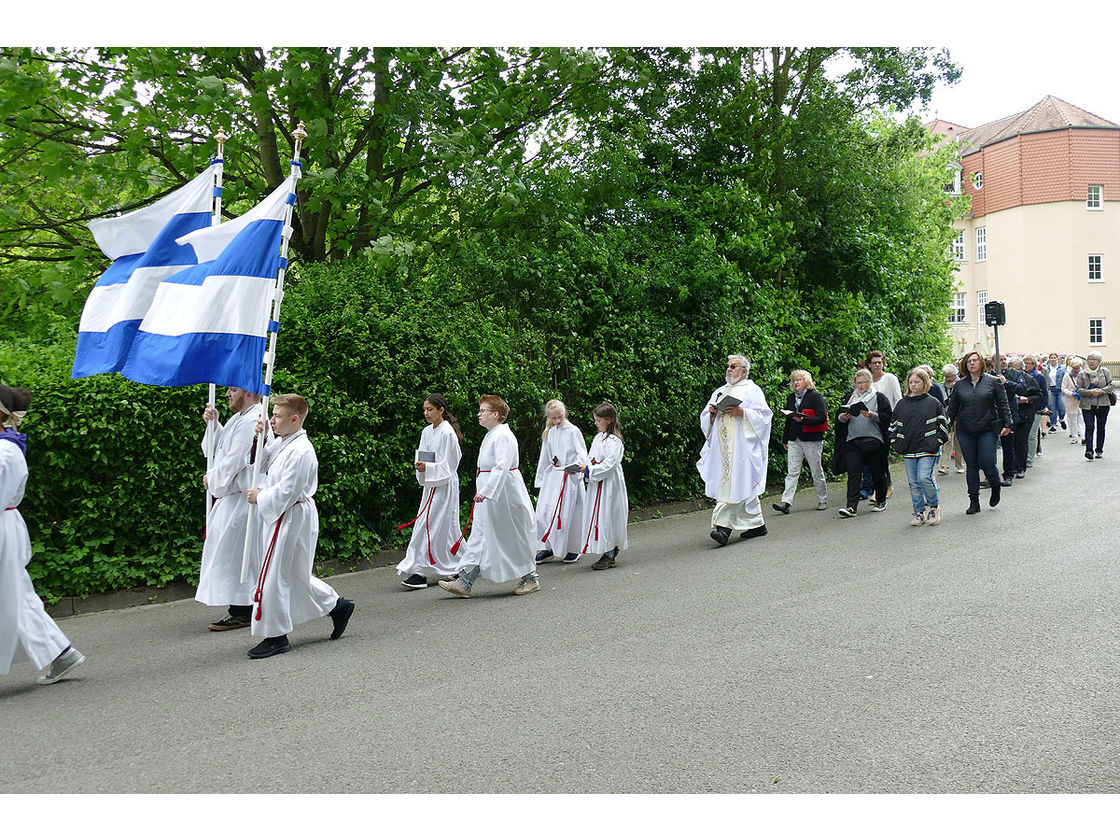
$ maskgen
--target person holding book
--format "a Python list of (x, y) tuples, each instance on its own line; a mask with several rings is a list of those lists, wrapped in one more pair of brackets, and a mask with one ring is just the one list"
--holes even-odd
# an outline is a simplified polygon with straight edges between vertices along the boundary
[(838, 511), (842, 517), (856, 517), (864, 467), (869, 469), (875, 491), (875, 500), (871, 510), (878, 512), (886, 509), (888, 427), (891, 421), (892, 410), (887, 395), (872, 388), (872, 374), (867, 368), (859, 368), (854, 375), (852, 391), (847, 395), (838, 411), (834, 455), (834, 473), (847, 472), (847, 505)]
[(405, 556), (396, 567), (402, 585), (409, 589), (424, 589), (442, 578), (454, 576), (457, 561), (451, 554), (451, 547), (459, 538), (459, 480), (457, 471), (461, 456), (461, 429), (442, 394), (432, 393), (423, 402), (423, 413), (428, 424), (422, 431), (414, 463), (416, 480), (423, 489), (417, 516), (397, 529), (413, 526), (413, 532)]
[(603, 402), (593, 412), (594, 422), (599, 432), (593, 440), (588, 460), (583, 469), (583, 476), (588, 482), (582, 527), (583, 539), (582, 552), (602, 552), (600, 557), (592, 566), (592, 570), (603, 570), (615, 567), (619, 551), (628, 548), (628, 496), (622, 465), (624, 446), (617, 411), (611, 403)]
[(797, 369), (790, 374), (791, 393), (787, 396), (786, 407), (781, 412), (786, 419), (783, 437), (783, 447), (788, 453), (786, 479), (781, 501), (772, 505), (774, 509), (783, 514), (790, 513), (803, 463), (808, 461), (817, 497), (817, 510), (827, 510), (827, 486), (822, 461), (824, 435), (828, 428), (827, 410), (823, 396), (817, 391), (811, 374), (805, 370)]
[(535, 558), (538, 564), (559, 555), (564, 563), (577, 563), (581, 550), (584, 486), (579, 474), (589, 458), (583, 433), (569, 421), (566, 406), (559, 400), (554, 399), (545, 404), (546, 421), (542, 433), (542, 443), (534, 483), (539, 492), (535, 514), (536, 532), (541, 547)]
[[(515, 435), (508, 425), (509, 405), (495, 395), (483, 395), (479, 401), (478, 423), (487, 430), (478, 454), (476, 488), (470, 521), (475, 523), (457, 567), (457, 579), (438, 582), (441, 588), (460, 598), (469, 598), (474, 584), (480, 576), (497, 583), (520, 579), (513, 592), (517, 596), (540, 591), (540, 580), (534, 560), (536, 539), (533, 507), (519, 469), (519, 449)], [(458, 556), (464, 536), (451, 550)]]
[(741, 530), (740, 539), (764, 536), (767, 532), (761, 509), (760, 496), (765, 491), (770, 428), (773, 415), (759, 386), (749, 379), (750, 362), (744, 355), (728, 355), (724, 385), (716, 389), (700, 414), (699, 421), (705, 440), (697, 465), (704, 482), (705, 494), (715, 500), (711, 521), (710, 537), (721, 546), (725, 546), (734, 530)]

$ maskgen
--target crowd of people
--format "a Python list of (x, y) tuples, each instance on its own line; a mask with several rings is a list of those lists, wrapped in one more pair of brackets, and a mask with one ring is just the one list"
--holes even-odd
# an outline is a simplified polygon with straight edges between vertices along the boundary
[[(910, 489), (914, 525), (938, 525), (943, 519), (937, 475), (947, 475), (951, 462), (966, 478), (970, 515), (980, 512), (980, 490), (990, 488), (989, 506), (998, 505), (1002, 489), (1025, 477), (1047, 436), (1068, 428), (1070, 444), (1084, 445), (1087, 461), (1102, 459), (1108, 413), (1115, 400), (1113, 378), (1099, 355), (984, 358), (976, 351), (943, 368), (940, 383), (928, 364), (908, 372), (904, 390), (880, 351), (871, 351), (854, 372), (851, 388), (831, 413), (809, 370), (792, 370), (783, 414), (787, 474), (776, 512), (790, 514), (803, 467), (808, 465), (819, 511), (829, 507), (822, 452), (834, 418), (833, 472), (848, 476), (841, 518), (854, 519), (863, 500), (876, 512), (885, 511), (891, 494), (890, 450), (901, 456)], [(498, 583), (515, 582), (514, 596), (541, 591), (539, 566), (553, 560), (573, 565), (585, 554), (599, 555), (590, 567), (597, 572), (615, 567), (627, 544), (629, 505), (623, 466), (625, 446), (617, 409), (603, 401), (591, 415), (597, 432), (589, 445), (559, 399), (546, 403), (534, 485), (538, 492), (535, 505), (521, 474), (519, 444), (507, 422), (511, 408), (501, 397), (488, 394), (478, 399), (478, 423), (485, 431), (478, 454), (470, 515), (461, 529), (459, 470), (463, 432), (442, 394), (432, 392), (422, 403), (424, 421), (413, 465), (421, 492), (417, 516), (399, 527), (412, 529), (409, 545), (396, 570), (402, 586), (415, 591), (435, 585), (456, 598), (469, 598), (479, 577)], [(224, 425), (215, 406), (205, 408), (207, 523), (196, 600), (227, 612), (207, 626), (213, 632), (248, 628), (261, 641), (247, 652), (252, 660), (290, 652), (288, 633), (298, 624), (329, 616), (332, 640), (342, 637), (356, 606), (312, 573), (318, 534), (318, 460), (305, 428), (310, 406), (299, 394), (276, 395), (267, 425), (259, 396), (232, 386), (225, 393), (230, 414)], [(702, 443), (697, 464), (706, 495), (713, 500), (710, 537), (722, 548), (737, 530), (742, 541), (767, 535), (760, 499), (765, 492), (773, 412), (761, 388), (750, 379), (750, 359), (737, 353), (728, 357), (723, 380), (698, 413)], [(27, 481), (26, 436), (17, 430), (32, 403), (29, 391), (0, 385), (0, 675), (22, 657), (44, 672), (39, 683), (55, 683), (86, 661), (45, 611), (26, 570), (32, 547), (19, 508)]]

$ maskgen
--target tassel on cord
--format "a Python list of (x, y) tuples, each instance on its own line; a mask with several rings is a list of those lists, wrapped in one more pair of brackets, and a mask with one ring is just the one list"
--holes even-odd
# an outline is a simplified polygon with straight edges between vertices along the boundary
[(281, 514), (276, 523), (272, 537), (264, 559), (262, 563), (261, 572), (259, 576), (258, 585), (254, 594), (253, 600), (257, 605), (257, 609), (255, 619), (260, 622), (262, 616), (263, 596), (263, 587), (271, 564), (280, 527), (284, 514)]

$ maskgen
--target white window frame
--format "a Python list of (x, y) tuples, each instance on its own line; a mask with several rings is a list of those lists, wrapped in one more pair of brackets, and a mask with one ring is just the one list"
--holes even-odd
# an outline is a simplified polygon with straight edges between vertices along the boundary
[(1095, 184), (1088, 184), (1087, 191), (1086, 207), (1090, 210), (1103, 210), (1103, 185)]
[(958, 196), (961, 194), (962, 180), (962, 174), (959, 167), (953, 167), (952, 183), (946, 185), (945, 190), (946, 193), (952, 196)]
[(971, 178), (971, 182), (974, 189), (978, 192), (983, 189), (984, 181), (982, 172), (978, 171), (972, 173)]
[(965, 234), (965, 230), (953, 231), (955, 232), (951, 243), (951, 255), (954, 261), (959, 262), (964, 262), (966, 257)]
[(1088, 254), (1088, 272), (1087, 277), (1089, 283), (1104, 283), (1103, 272), (1103, 256), (1099, 254)]
[(953, 292), (953, 300), (950, 308), (949, 321), (950, 324), (966, 324), (966, 319), (967, 306), (966, 299), (967, 297), (965, 292)]
[[(1089, 318), (1089, 346), (1100, 346), (1105, 344), (1105, 318)], [(1095, 341), (1093, 340), (1094, 324), (1099, 331), (1099, 338)]]
[(985, 262), (987, 258), (987, 246), (986, 227), (978, 227), (975, 231), (976, 262)]
[(982, 327), (986, 325), (985, 308), (988, 301), (988, 290), (982, 290), (977, 292), (977, 321), (978, 327)]

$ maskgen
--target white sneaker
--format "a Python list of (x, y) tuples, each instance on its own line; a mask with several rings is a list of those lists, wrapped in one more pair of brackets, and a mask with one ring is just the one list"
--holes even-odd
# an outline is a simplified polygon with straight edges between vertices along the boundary
[(816, 508), (818, 510), (826, 510), (828, 506), (826, 500), (824, 501), (818, 501)]
[(539, 591), (541, 587), (540, 586), (539, 581), (526, 578), (521, 580), (517, 587), (511, 593), (515, 595), (524, 595)]
[(57, 656), (49, 665), (46, 673), (37, 678), (37, 683), (45, 685), (56, 683), (69, 673), (73, 669), (85, 662), (86, 657), (75, 648), (71, 647)]

